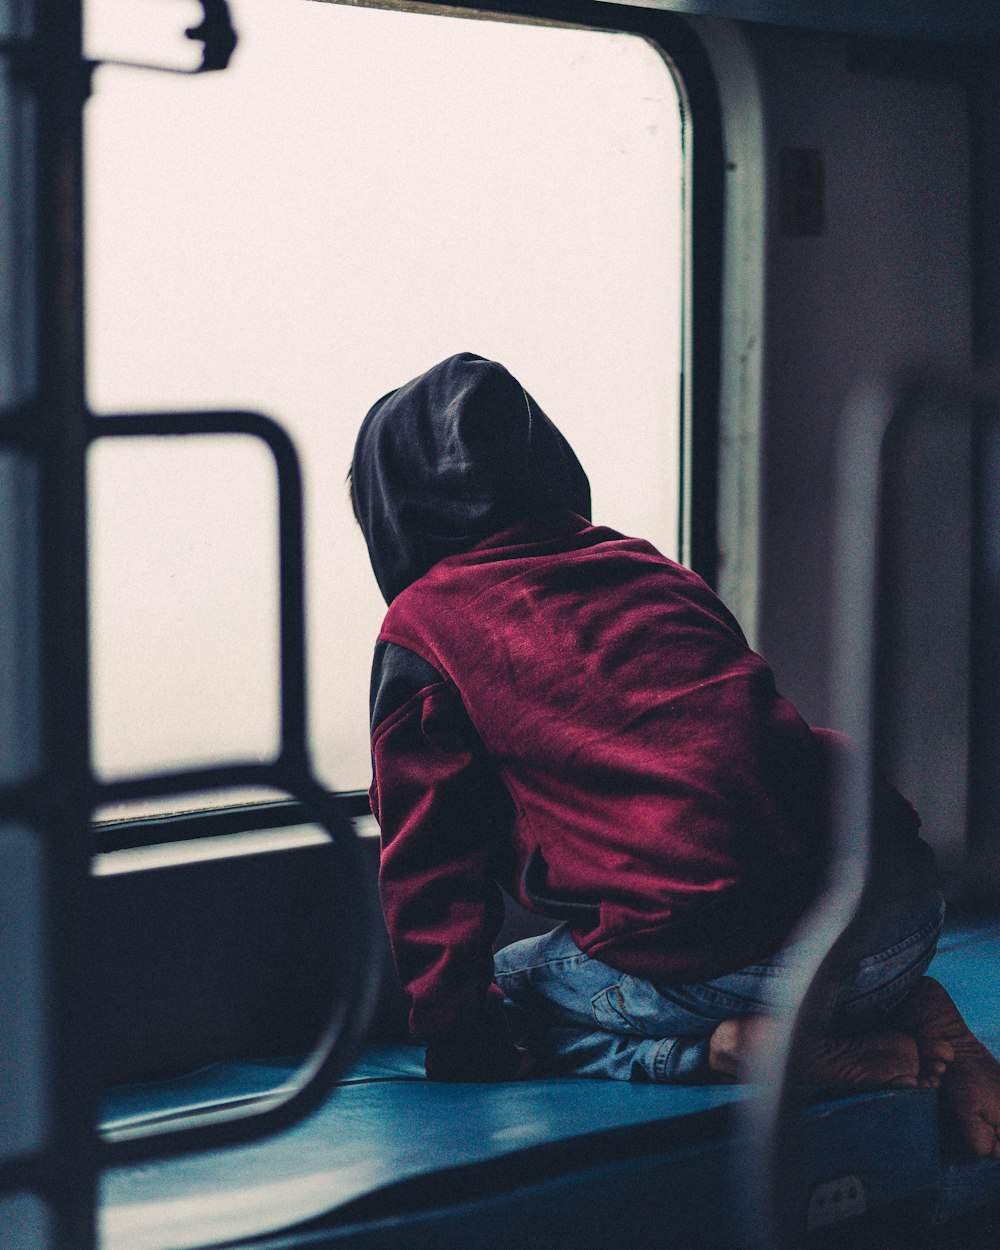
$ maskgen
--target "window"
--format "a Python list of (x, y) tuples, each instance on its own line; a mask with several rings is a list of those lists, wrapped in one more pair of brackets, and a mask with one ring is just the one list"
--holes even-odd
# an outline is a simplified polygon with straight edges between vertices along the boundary
[[(649, 538), (677, 557), (680, 505), (684, 155), (680, 96), (669, 65), (650, 41), (631, 34), (283, 0), (233, 0), (240, 45), (228, 72), (191, 79), (108, 67), (98, 72), (86, 122), (90, 403), (97, 413), (247, 407), (277, 418), (296, 440), (305, 477), (311, 736), (317, 773), (334, 790), (368, 785), (367, 696), (371, 650), (384, 609), (346, 499), (344, 480), (358, 424), (375, 399), (454, 351), (470, 350), (503, 361), (566, 433), (592, 479), (595, 519)], [(277, 717), (274, 485), (263, 453), (244, 439), (193, 439), (121, 447), (96, 444), (91, 461), (92, 630), (95, 763), (104, 776), (231, 759), (268, 758), (274, 751)], [(131, 9), (140, 16), (174, 7), (91, 0), (91, 55), (120, 51)]]

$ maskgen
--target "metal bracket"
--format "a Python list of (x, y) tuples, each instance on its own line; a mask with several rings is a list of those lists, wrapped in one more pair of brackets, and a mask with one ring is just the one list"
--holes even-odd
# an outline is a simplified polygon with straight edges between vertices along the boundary
[(225, 70), (238, 43), (238, 35), (233, 25), (227, 0), (198, 0), (202, 10), (202, 19), (200, 23), (185, 30), (186, 37), (203, 44), (202, 62), (192, 70), (149, 63), (111, 59), (101, 59), (91, 63), (93, 67), (112, 65), (168, 73), (190, 75)]

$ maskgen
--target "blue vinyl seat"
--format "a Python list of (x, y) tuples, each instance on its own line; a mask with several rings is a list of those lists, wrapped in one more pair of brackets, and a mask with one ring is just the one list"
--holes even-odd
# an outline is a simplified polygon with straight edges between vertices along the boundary
[[(245, 1242), (268, 1250), (302, 1245), (374, 1250), (457, 1247), (569, 1250), (626, 1245), (654, 1235), (656, 1246), (695, 1250), (737, 1246), (746, 1242), (731, 1195), (741, 1184), (738, 1168), (745, 1147), (734, 1111), (751, 1092), (741, 1085), (659, 1086), (562, 1078), (487, 1085), (442, 1085), (425, 1082), (419, 1048), (383, 1045), (367, 1048), (331, 1099), (305, 1123), (269, 1141), (156, 1164), (116, 1169), (103, 1182), (101, 1210), (104, 1250), (167, 1250)], [(912, 1211), (930, 1223), (945, 1222), (1000, 1201), (1000, 1163), (951, 1160), (943, 1149), (934, 1091), (877, 1090), (812, 1099), (800, 1109), (800, 1150), (790, 1190), (800, 1228), (821, 1228), (845, 1212)], [(289, 1079), (290, 1064), (220, 1064), (172, 1082), (114, 1090), (106, 1102), (110, 1124), (175, 1115), (184, 1108), (232, 1102)], [(951, 925), (931, 971), (946, 984), (977, 1033), (1000, 1055), (1000, 923)]]

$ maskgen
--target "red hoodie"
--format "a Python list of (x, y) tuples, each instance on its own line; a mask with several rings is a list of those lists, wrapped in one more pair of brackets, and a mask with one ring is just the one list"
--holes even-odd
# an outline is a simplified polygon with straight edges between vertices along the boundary
[[(428, 1043), (428, 1075), (459, 1078), (510, 1074), (513, 1053), (503, 1026), (500, 991), (492, 983), (492, 946), (504, 913), (497, 881), (527, 907), (568, 924), (579, 949), (625, 973), (664, 983), (710, 978), (774, 952), (818, 888), (824, 855), (825, 755), (821, 741), (775, 689), (771, 668), (749, 647), (733, 616), (699, 577), (659, 554), (650, 544), (592, 524), (558, 504), (502, 530), (424, 553), (415, 581), (398, 574), (398, 547), (390, 544), (395, 580), (375, 656), (372, 689), (373, 808), (382, 832), (381, 897), (400, 979), (412, 1001), (411, 1030)], [(477, 463), (461, 427), (439, 431), (439, 413), (484, 416), (477, 358), (453, 358), (429, 403), (427, 375), (391, 397), (377, 437), (394, 439), (392, 456), (364, 426), (353, 468), (358, 511), (384, 590), (389, 579), (378, 559), (398, 518), (386, 505), (387, 462), (397, 483), (408, 421), (422, 438), (422, 457), (390, 500), (434, 497), (434, 483), (419, 483), (441, 458)], [(453, 492), (426, 533), (435, 541), (460, 509)], [(540, 424), (536, 408), (529, 422), (532, 438), (553, 437)]]

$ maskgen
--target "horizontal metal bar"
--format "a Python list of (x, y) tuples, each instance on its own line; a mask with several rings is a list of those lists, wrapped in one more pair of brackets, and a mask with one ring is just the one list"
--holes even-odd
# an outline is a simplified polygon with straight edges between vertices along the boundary
[(290, 792), (293, 785), (301, 782), (302, 776), (276, 762), (269, 763), (237, 763), (208, 766), (194, 769), (95, 782), (93, 789), (93, 807), (129, 801), (185, 794), (196, 794), (241, 787), (264, 787)]
[[(100, 1166), (110, 1167), (247, 1143), (284, 1131), (319, 1107), (329, 1096), (364, 1035), (377, 988), (378, 972), (369, 956), (371, 927), (375, 918), (375, 896), (362, 885), (367, 879), (358, 840), (338, 796), (307, 780), (300, 784), (291, 803), (274, 806), (295, 810), (298, 819), (322, 825), (330, 836), (333, 852), (340, 857), (343, 871), (336, 876), (337, 897), (330, 901), (347, 923), (342, 947), (345, 958), (340, 996), (317, 1048), (300, 1070), (299, 1086), (293, 1093), (206, 1111), (158, 1124), (155, 1131), (138, 1124), (106, 1132), (97, 1146)], [(28, 1190), (44, 1195), (55, 1192), (66, 1180), (57, 1153), (49, 1152), (12, 1159), (0, 1166), (0, 1194)], [(177, 775), (135, 779), (151, 793), (162, 793)], [(207, 782), (209, 769), (199, 775)]]
[(227, 0), (199, 0), (202, 11), (202, 20), (199, 25), (187, 28), (184, 33), (189, 39), (203, 44), (202, 58), (199, 65), (190, 69), (159, 65), (154, 63), (104, 58), (88, 63), (92, 69), (104, 65), (175, 74), (194, 75), (222, 71), (227, 68), (238, 43), (238, 35), (233, 25)]
[(301, 1085), (294, 1093), (261, 1110), (260, 1106), (211, 1110), (151, 1133), (137, 1126), (106, 1133), (101, 1152), (103, 1166), (112, 1166), (256, 1140), (284, 1130), (315, 1109), (327, 1098), (364, 1033), (377, 986), (377, 970), (371, 966), (369, 937), (374, 916), (374, 899), (361, 885), (365, 880), (360, 844), (336, 797), (308, 780), (292, 793), (306, 819), (326, 828), (336, 854), (341, 857), (344, 872), (337, 874), (338, 897), (330, 902), (337, 907), (347, 926), (343, 946), (345, 961), (340, 997), (317, 1049), (301, 1070)]
[[(102, 852), (128, 849), (167, 842), (180, 842), (263, 829), (280, 829), (304, 823), (308, 818), (301, 804), (293, 799), (229, 803), (223, 806), (138, 817), (114, 818), (94, 821), (94, 850)], [(348, 818), (368, 814), (368, 795), (363, 792), (343, 792), (330, 795)]]

